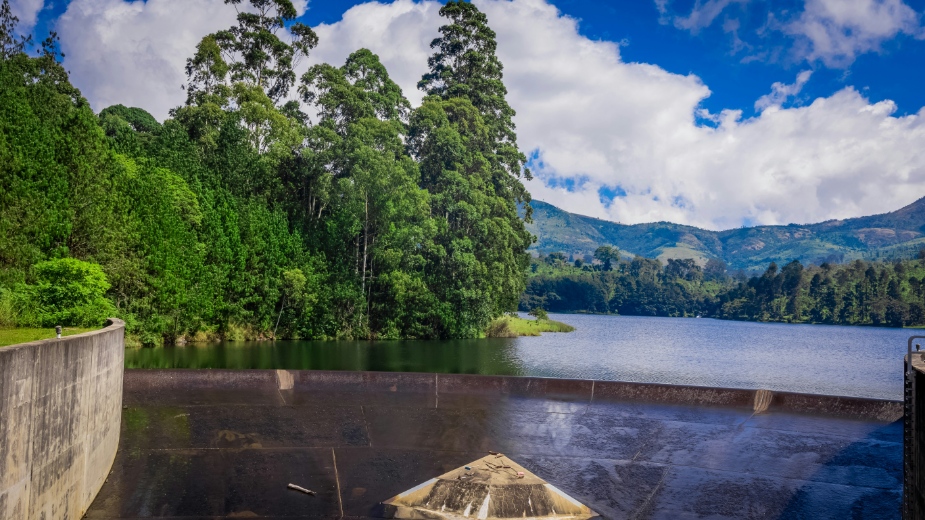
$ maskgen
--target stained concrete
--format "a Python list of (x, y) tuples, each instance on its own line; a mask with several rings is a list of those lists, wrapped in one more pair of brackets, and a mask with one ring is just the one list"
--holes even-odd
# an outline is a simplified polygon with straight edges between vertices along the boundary
[[(750, 391), (668, 388), (661, 394), (656, 386), (481, 376), (344, 372), (127, 370), (120, 449), (112, 472), (86, 516), (92, 519), (139, 518), (374, 518), (384, 513), (380, 502), (493, 451), (503, 452), (531, 472), (607, 518), (724, 519), (738, 518), (887, 519), (900, 517), (902, 437), (901, 405), (891, 402), (777, 394), (765, 396)], [(317, 492), (315, 497), (285, 488), (290, 482)], [(803, 405), (813, 413), (796, 412)]]
[(416, 486), (383, 502), (383, 514), (387, 518), (455, 520), (472, 516), (479, 520), (521, 518), (534, 520), (556, 518), (576, 520), (584, 520), (599, 516), (592, 510), (543, 480), (504, 454), (491, 452), (481, 458)]
[(116, 454), (120, 432), (124, 342), (124, 323), (114, 318), (106, 328), (83, 334), (0, 348), (0, 520), (42, 519), (76, 519), (82, 516), (104, 482)]

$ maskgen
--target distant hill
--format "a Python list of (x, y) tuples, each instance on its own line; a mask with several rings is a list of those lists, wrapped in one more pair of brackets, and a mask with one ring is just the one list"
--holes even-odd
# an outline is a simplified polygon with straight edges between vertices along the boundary
[(670, 258), (693, 258), (701, 262), (716, 257), (726, 262), (730, 269), (758, 270), (766, 268), (771, 261), (781, 263), (796, 259), (806, 264), (827, 261), (843, 262), (860, 258), (867, 259), (911, 258), (925, 246), (925, 197), (892, 213), (805, 225), (761, 226), (728, 230), (718, 232), (665, 222), (625, 225), (567, 212), (543, 201), (532, 201), (534, 222), (526, 227), (538, 238), (531, 250), (545, 254), (556, 251), (578, 256), (592, 253), (599, 245), (614, 245), (626, 253), (664, 260)]

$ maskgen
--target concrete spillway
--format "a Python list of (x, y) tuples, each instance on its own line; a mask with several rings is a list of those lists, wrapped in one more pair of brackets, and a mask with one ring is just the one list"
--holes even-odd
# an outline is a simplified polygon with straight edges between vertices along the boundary
[[(902, 403), (755, 391), (507, 377), (391, 373), (188, 370), (126, 370), (121, 445), (112, 471), (86, 518), (375, 518), (389, 514), (382, 502), (496, 451), (605, 518), (899, 518), (902, 475)], [(287, 489), (290, 482), (316, 492), (314, 496)]]

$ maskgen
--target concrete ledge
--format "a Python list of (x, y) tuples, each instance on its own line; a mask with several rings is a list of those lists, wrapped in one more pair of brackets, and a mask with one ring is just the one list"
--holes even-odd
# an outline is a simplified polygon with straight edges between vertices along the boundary
[(161, 387), (178, 387), (194, 389), (256, 389), (277, 390), (277, 381), (275, 371), (269, 370), (221, 370), (191, 369), (187, 370), (179, 369), (137, 369), (125, 371), (124, 391), (155, 390)]
[(633, 401), (683, 405), (743, 408), (758, 412), (788, 412), (890, 422), (902, 418), (902, 402), (898, 401), (743, 389), (718, 388), (627, 382), (560, 379), (531, 377), (379, 372), (256, 370), (131, 369), (125, 372), (125, 388), (132, 391), (143, 389), (155, 391), (160, 387), (179, 387), (202, 390), (247, 389), (298, 395), (319, 391), (349, 396), (356, 394), (370, 394), (384, 397), (404, 395), (427, 400), (437, 407), (442, 399), (469, 395), (496, 396), (500, 399), (526, 397), (538, 397), (581, 404)]
[(81, 518), (96, 496), (110, 470), (118, 447), (121, 419), (124, 353), (124, 322), (110, 318), (107, 328), (78, 335), (21, 344), (0, 349), (0, 519)]

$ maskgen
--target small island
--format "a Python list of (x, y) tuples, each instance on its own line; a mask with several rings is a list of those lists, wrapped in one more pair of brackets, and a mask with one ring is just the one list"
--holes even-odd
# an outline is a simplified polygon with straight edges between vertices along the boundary
[(535, 309), (528, 313), (536, 319), (524, 319), (515, 314), (502, 316), (492, 321), (486, 331), (486, 337), (495, 338), (508, 338), (526, 336), (538, 336), (544, 332), (571, 332), (575, 330), (573, 326), (554, 320), (550, 320), (546, 312), (542, 309)]

